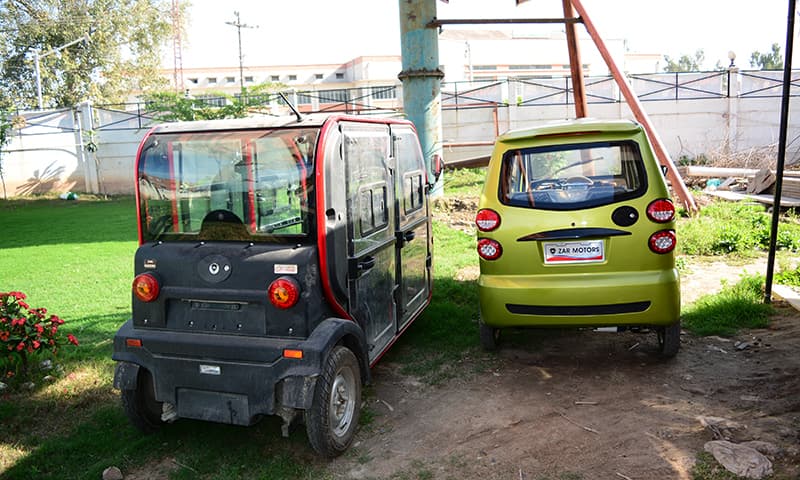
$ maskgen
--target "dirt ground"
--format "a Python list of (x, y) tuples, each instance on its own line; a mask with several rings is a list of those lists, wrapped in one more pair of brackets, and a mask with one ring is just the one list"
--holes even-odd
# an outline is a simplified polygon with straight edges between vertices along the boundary
[[(776, 479), (800, 477), (800, 312), (778, 301), (778, 314), (768, 329), (749, 331), (733, 338), (682, 336), (682, 346), (677, 358), (664, 362), (657, 357), (655, 334), (572, 331), (510, 332), (492, 362), (462, 367), (466, 375), (435, 387), (401, 374), (399, 365), (383, 361), (373, 369), (373, 390), (367, 402), (375, 417), (371, 425), (360, 432), (352, 452), (331, 464), (338, 478), (569, 479), (688, 479), (696, 457), (713, 434), (701, 426), (698, 416), (724, 417), (743, 426), (731, 435), (732, 441), (763, 440), (777, 445), (782, 451), (772, 457)], [(764, 259), (745, 265), (730, 266), (723, 262), (690, 266), (682, 278), (683, 303), (719, 289), (722, 279), (734, 284), (741, 273), (764, 273)], [(457, 215), (467, 207), (448, 214), (452, 226), (469, 230), (471, 219)], [(472, 281), (477, 271), (459, 272), (459, 280)], [(749, 348), (738, 350), (735, 342), (749, 342)]]
[[(772, 457), (777, 478), (798, 478), (800, 468), (800, 312), (778, 303), (780, 313), (769, 329), (751, 331), (731, 339), (682, 336), (682, 349), (675, 359), (661, 362), (656, 355), (655, 334), (610, 334), (582, 331), (524, 333), (523, 343), (514, 338), (499, 350), (498, 361), (476, 373), (440, 386), (428, 386), (399, 373), (399, 365), (380, 363), (374, 369), (374, 391), (369, 401), (375, 416), (374, 424), (358, 435), (354, 453), (334, 462), (333, 468), (341, 478), (567, 479), (688, 479), (696, 456), (713, 436), (699, 424), (698, 415), (723, 417), (741, 424), (743, 428), (733, 432), (732, 441), (763, 440), (781, 447), (781, 453)], [(747, 341), (753, 345), (742, 351), (735, 349), (735, 341)]]

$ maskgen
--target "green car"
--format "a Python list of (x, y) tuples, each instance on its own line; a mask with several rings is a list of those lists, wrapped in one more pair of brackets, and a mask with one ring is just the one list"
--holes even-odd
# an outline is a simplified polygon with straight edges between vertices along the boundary
[(680, 279), (675, 264), (675, 211), (664, 177), (641, 125), (628, 121), (580, 120), (505, 133), (496, 140), (476, 218), (481, 273), (478, 281), (481, 313), (480, 338), (484, 349), (496, 349), (501, 329), (509, 327), (618, 327), (622, 329), (644, 327), (657, 332), (661, 356), (674, 357), (680, 347)]

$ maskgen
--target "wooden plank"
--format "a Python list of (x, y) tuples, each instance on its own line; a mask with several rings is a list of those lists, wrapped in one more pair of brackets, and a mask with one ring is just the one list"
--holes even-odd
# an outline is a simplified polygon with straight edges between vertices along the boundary
[[(732, 201), (743, 201), (747, 200), (751, 201), (755, 201), (773, 206), (774, 200), (774, 196), (765, 194), (753, 195), (749, 194), (745, 194), (729, 191), (723, 191), (718, 190), (714, 191), (704, 191), (705, 194)], [(800, 198), (783, 196), (781, 198), (781, 207), (792, 208), (800, 207)]]
[[(720, 167), (700, 166), (688, 166), (678, 167), (682, 176), (707, 177), (719, 178), (736, 177), (753, 177), (760, 169)], [(800, 170), (784, 170), (784, 177), (800, 178)], [(775, 170), (770, 171), (774, 174)]]
[(775, 284), (772, 288), (772, 292), (779, 297), (786, 301), (796, 309), (800, 311), (800, 295), (795, 290), (788, 286)]

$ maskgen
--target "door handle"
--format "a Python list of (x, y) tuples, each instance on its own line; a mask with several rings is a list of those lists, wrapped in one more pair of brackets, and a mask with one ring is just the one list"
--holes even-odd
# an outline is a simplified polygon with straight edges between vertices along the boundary
[(413, 240), (415, 237), (415, 231), (411, 230), (409, 231), (408, 231), (403, 234), (403, 238), (405, 242), (409, 242)]
[(370, 269), (374, 267), (376, 263), (376, 259), (372, 256), (368, 256), (363, 258), (363, 260), (358, 262), (358, 270), (361, 271), (365, 271)]

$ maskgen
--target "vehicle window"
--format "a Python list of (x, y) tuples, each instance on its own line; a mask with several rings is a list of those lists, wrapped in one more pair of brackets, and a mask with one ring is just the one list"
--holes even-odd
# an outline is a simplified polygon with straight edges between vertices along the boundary
[(403, 214), (407, 215), (421, 209), (423, 205), (424, 187), (424, 164), (421, 151), (416, 140), (414, 132), (408, 129), (398, 128), (394, 138), (395, 155), (397, 159), (397, 169), (402, 179), (400, 195), (402, 199)]
[(647, 185), (645, 171), (638, 144), (631, 141), (563, 145), (513, 150), (507, 151), (503, 157), (499, 193), (500, 201), (506, 205), (549, 210), (570, 210), (600, 206), (637, 197), (644, 194)]
[(360, 211), (360, 230), (363, 235), (368, 235), (385, 227), (388, 222), (388, 214), (386, 206), (386, 194), (387, 190), (385, 181), (372, 185), (362, 187), (359, 197)]
[(264, 241), (308, 235), (311, 225), (309, 208), (310, 190), (313, 185), (313, 157), (317, 131), (305, 129), (277, 129), (256, 131), (233, 131), (152, 135), (143, 148), (139, 162), (138, 181), (143, 240), (221, 240)]

